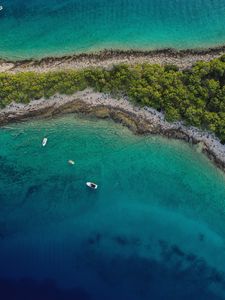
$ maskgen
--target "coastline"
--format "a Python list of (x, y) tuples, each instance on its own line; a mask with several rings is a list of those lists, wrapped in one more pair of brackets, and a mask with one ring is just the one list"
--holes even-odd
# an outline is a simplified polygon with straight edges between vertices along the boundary
[(44, 72), (71, 69), (82, 69), (90, 67), (96, 67), (109, 68), (116, 64), (124, 63), (133, 64), (143, 63), (158, 64), (162, 65), (167, 64), (176, 64), (181, 70), (192, 66), (196, 62), (200, 60), (209, 61), (220, 56), (225, 53), (225, 44), (224, 46), (212, 48), (178, 50), (170, 48), (166, 49), (152, 50), (147, 51), (143, 50), (104, 50), (97, 52), (83, 53), (58, 57), (45, 57), (41, 59), (30, 59), (14, 61), (12, 60), (0, 59), (0, 72), (9, 72), (14, 73), (24, 71)]
[(118, 99), (112, 98), (111, 95), (94, 92), (88, 88), (71, 96), (61, 95), (56, 95), (47, 100), (46, 99), (34, 100), (27, 104), (21, 104), (13, 103), (0, 111), (0, 126), (3, 127), (11, 122), (23, 121), (35, 118), (43, 118), (52, 117), (56, 115), (70, 113), (79, 113), (105, 119), (109, 118), (126, 126), (136, 134), (156, 134), (171, 138), (183, 140), (192, 144), (198, 145), (199, 149), (209, 157), (219, 168), (225, 172), (225, 145), (222, 145), (217, 138), (210, 134), (193, 127), (186, 127), (181, 122), (171, 123), (165, 121), (164, 116), (153, 109), (146, 107), (142, 108), (135, 106), (125, 98)]

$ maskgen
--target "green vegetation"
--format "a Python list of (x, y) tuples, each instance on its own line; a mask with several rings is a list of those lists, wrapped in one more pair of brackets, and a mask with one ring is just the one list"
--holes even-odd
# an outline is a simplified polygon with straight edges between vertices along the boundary
[(91, 87), (100, 92), (108, 92), (114, 95), (123, 95), (128, 96), (130, 100), (137, 104), (149, 106), (164, 112), (167, 120), (172, 121), (183, 120), (188, 125), (196, 126), (214, 132), (225, 144), (225, 55), (210, 62), (198, 62), (190, 69), (179, 71), (177, 67), (172, 65), (163, 66), (146, 64), (133, 66), (125, 65), (119, 65), (110, 70), (98, 69), (100, 68), (75, 71), (76, 70), (44, 73), (35, 73), (31, 72), (12, 74), (0, 73), (0, 105), (2, 108), (13, 101), (27, 103), (33, 99), (38, 99), (42, 97), (48, 98), (56, 93), (67, 94), (72, 94), (87, 87)]

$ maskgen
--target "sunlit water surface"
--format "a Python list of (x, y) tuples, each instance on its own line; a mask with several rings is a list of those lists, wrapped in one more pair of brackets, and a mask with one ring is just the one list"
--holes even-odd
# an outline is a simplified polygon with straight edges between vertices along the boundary
[(219, 0), (110, 0), (48, 0), (1, 0), (0, 5), (4, 6), (0, 13), (0, 27), (1, 31), (0, 48), (0, 56), (15, 59), (53, 55), (58, 55), (97, 50), (101, 50), (105, 48), (136, 49), (151, 49), (171, 47), (181, 49), (217, 46), (225, 43), (225, 0)]
[[(127, 299), (131, 300), (144, 299), (225, 299), (225, 176), (209, 162), (198, 150), (184, 143), (155, 136), (136, 137), (127, 129), (111, 122), (80, 118), (70, 115), (51, 120), (36, 121), (12, 125), (0, 129), (0, 292), (4, 299), (49, 299), (97, 299)], [(98, 183), (99, 187), (96, 191), (88, 189), (85, 184), (87, 180)], [(44, 136), (48, 137), (47, 147), (42, 147), (41, 142)], [(76, 161), (74, 166), (67, 164), (69, 159)]]

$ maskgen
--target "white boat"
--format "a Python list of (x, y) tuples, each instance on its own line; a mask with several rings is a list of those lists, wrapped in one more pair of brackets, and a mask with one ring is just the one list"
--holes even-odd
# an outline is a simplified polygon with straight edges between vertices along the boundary
[(0, 11), (3, 10), (3, 6), (0, 6)]
[(86, 184), (89, 188), (93, 189), (97, 189), (98, 187), (98, 185), (94, 183), (90, 182), (86, 182)]
[(68, 160), (68, 164), (74, 165), (76, 163), (72, 160)]
[(44, 138), (42, 142), (42, 146), (45, 147), (47, 143), (48, 139), (46, 138)]

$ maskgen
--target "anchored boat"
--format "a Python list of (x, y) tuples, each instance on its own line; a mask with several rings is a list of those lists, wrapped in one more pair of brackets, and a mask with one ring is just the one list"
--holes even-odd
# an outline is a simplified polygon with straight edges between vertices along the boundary
[(98, 185), (94, 183), (90, 182), (86, 182), (86, 184), (89, 188), (93, 189), (97, 189), (98, 187)]
[(47, 143), (48, 139), (46, 138), (44, 138), (42, 142), (42, 146), (45, 147)]

